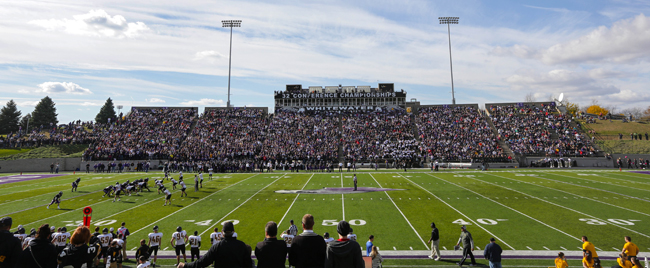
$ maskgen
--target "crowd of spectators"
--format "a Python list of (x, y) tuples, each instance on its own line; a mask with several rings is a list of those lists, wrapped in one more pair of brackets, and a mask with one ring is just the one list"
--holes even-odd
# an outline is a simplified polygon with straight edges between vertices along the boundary
[(599, 152), (593, 145), (592, 141), (580, 131), (578, 126), (572, 123), (570, 115), (559, 113), (554, 105), (533, 105), (524, 104), (518, 105), (489, 106), (489, 110), (491, 118), (498, 133), (498, 138), (506, 142), (511, 150), (516, 154), (556, 156), (593, 156)]
[(309, 114), (286, 111), (280, 111), (274, 115), (269, 125), (267, 139), (264, 146), (263, 156), (270, 159), (291, 160), (300, 160), (307, 163), (336, 160), (338, 153), (338, 127), (339, 119), (338, 115), (330, 112), (324, 112)]
[(486, 160), (485, 159), (501, 160), (506, 157), (495, 136), (488, 122), (476, 108), (469, 106), (458, 106), (454, 107), (444, 106), (429, 107), (421, 108), (417, 117), (416, 115), (416, 123), (422, 147), (426, 150), (426, 154), (433, 160), (452, 161), (460, 161), (476, 159)]
[(91, 132), (94, 125), (92, 122), (86, 122), (76, 121), (63, 125), (57, 126), (53, 124), (49, 126), (45, 127), (42, 125), (29, 129), (24, 129), (21, 127), (19, 131), (15, 133), (10, 133), (5, 136), (0, 136), (0, 148), (41, 147), (39, 146), (74, 144), (87, 144), (93, 142), (95, 139)]
[(123, 120), (106, 124), (97, 124), (93, 131), (94, 141), (84, 153), (84, 160), (108, 160), (116, 159), (120, 160), (137, 159), (165, 159), (173, 157), (188, 134), (191, 126), (197, 114), (195, 109), (135, 109)]
[(347, 161), (359, 162), (362, 161), (375, 161), (379, 159), (390, 158), (396, 160), (401, 160), (419, 158), (421, 154), (419, 142), (414, 138), (411, 115), (405, 111), (396, 109), (387, 111), (351, 112), (342, 114), (341, 142), (343, 147), (343, 152)]

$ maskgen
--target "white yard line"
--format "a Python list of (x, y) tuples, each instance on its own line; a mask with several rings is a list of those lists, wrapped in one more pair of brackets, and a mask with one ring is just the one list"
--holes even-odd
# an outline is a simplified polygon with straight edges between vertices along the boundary
[[(32, 224), (36, 223), (49, 219), (63, 215), (69, 213), (73, 212), (77, 210), (82, 210), (84, 206), (83, 207), (76, 209), (75, 209), (62, 213), (38, 220), (27, 224), (22, 224), (26, 227)], [(108, 201), (112, 200), (111, 199), (107, 199), (107, 200), (102, 201), (88, 205), (86, 206), (92, 206)]]
[(246, 203), (256, 195), (283, 177), (287, 175), (287, 173), (285, 173), (285, 174), (281, 176), (252, 195), (242, 203), (225, 215), (211, 226), (204, 231), (199, 234), (199, 236), (201, 236), (205, 233), (210, 230), (213, 230), (214, 226), (221, 223), (221, 221), (238, 209), (240, 207)]
[[(281, 226), (281, 224), (292, 207), (300, 195), (300, 193), (298, 193), (296, 197), (294, 199), (290, 206), (285, 213), (277, 225), (280, 226)], [(304, 189), (309, 182), (315, 174), (316, 173), (312, 173), (308, 180), (305, 184), (301, 189), (301, 190), (305, 190)]]
[[(581, 214), (585, 216), (590, 217), (597, 220), (604, 221), (604, 220), (582, 212), (563, 206), (543, 199), (523, 192), (519, 191), (503, 186), (474, 178), (469, 178), (474, 180), (483, 182), (503, 188), (516, 192), (547, 203), (572, 211), (578, 214)], [(625, 230), (636, 233), (640, 235), (645, 237), (650, 238), (650, 236), (633, 230), (612, 222), (608, 222), (608, 224), (611, 224)], [(504, 178), (504, 177), (496, 175), (490, 174), (488, 174), (492, 176)]]
[[(645, 216), (649, 216), (650, 218), (650, 214), (648, 214), (630, 209), (609, 203), (584, 196), (561, 190), (545, 186), (532, 183), (523, 181), (516, 180), (511, 178), (499, 176), (498, 175), (494, 175), (492, 176), (497, 176), (503, 178), (511, 180), (518, 182), (522, 182), (530, 185), (534, 185), (540, 187), (545, 188), (556, 191), (575, 196), (592, 201), (612, 206), (621, 209), (640, 214)], [(538, 178), (553, 181), (562, 183), (562, 181), (559, 181), (539, 176), (535, 178)]]
[(433, 196), (441, 202), (443, 203), (463, 216), (480, 228), (482, 229), (497, 239), (502, 242), (513, 250), (517, 250), (511, 246), (506, 242), (502, 239), (492, 233), (467, 216), (437, 196), (425, 188), (407, 178), (400, 174), (400, 176), (407, 180), (413, 184), (419, 187)]
[(146, 226), (131, 233), (130, 235), (132, 235), (145, 229), (156, 223), (161, 221), (185, 209), (192, 206), (197, 203), (201, 201), (206, 199), (211, 196), (218, 193), (247, 180), (260, 174), (256, 174), (254, 175), (249, 177), (236, 183), (230, 185), (218, 191), (216, 191), (209, 195), (198, 200), (168, 215), (153, 222)]
[[(647, 202), (650, 202), (649, 200), (646, 200), (641, 198), (628, 195), (603, 189), (585, 186), (583, 185), (571, 183), (568, 182), (558, 181), (563, 183), (586, 188), (597, 190), (629, 197), (635, 199)], [(617, 187), (621, 187), (633, 189), (637, 190), (648, 191), (650, 192), (650, 190), (646, 190), (622, 185), (605, 182), (602, 182), (590, 180), (574, 177), (558, 174), (553, 174), (560, 176), (569, 178), (580, 179), (595, 182), (593, 183), (597, 183), (608, 184)]]
[[(604, 178), (611, 179), (619, 181), (632, 183), (635, 184), (650, 185), (650, 182), (646, 182), (632, 181), (619, 178), (609, 177), (603, 175), (605, 174), (597, 174), (600, 176)], [(624, 174), (620, 174), (618, 175), (622, 175)], [(606, 174), (609, 175), (611, 174)]]
[(493, 202), (517, 213), (521, 215), (537, 222), (545, 226), (572, 238), (578, 241), (582, 240), (577, 237), (573, 236), (565, 232), (547, 224), (526, 214), (519, 211), (503, 204), (496, 201), (472, 190), (466, 188), (452, 182), (442, 179), (430, 174), (427, 174), (435, 178), (446, 182), (450, 184), (466, 190), (471, 192), (484, 198), (485, 199)]
[[(425, 246), (426, 249), (429, 250), (431, 250), (430, 249), (427, 244), (418, 233), (415, 229), (411, 223), (404, 214), (401, 210), (396, 204), (387, 192), (388, 191), (384, 191), (384, 192), (392, 203), (393, 203), (395, 207), (400, 213), (407, 222), (414, 232)], [(373, 179), (379, 186), (379, 187), (383, 189), (383, 188), (372, 174), (369, 175), (373, 178)]]
[[(342, 194), (342, 220), (345, 221), (345, 211), (344, 198), (344, 194)], [(341, 186), (343, 189), (343, 181), (342, 172), (341, 175)]]

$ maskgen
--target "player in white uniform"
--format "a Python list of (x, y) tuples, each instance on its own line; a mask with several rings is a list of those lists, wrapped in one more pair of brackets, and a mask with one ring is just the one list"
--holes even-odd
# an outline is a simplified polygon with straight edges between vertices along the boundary
[(124, 242), (122, 239), (118, 238), (114, 238), (111, 243), (117, 243), (116, 251), (119, 252), (118, 256), (116, 256), (116, 262), (118, 266), (119, 267), (121, 268), (122, 266), (122, 262), (125, 255), (122, 255), (122, 251), (124, 246)]
[(120, 182), (116, 182), (115, 186), (114, 187), (114, 192), (115, 194), (113, 202), (117, 201), (121, 201), (120, 194), (122, 189), (120, 184), (118, 183)]
[(223, 235), (222, 233), (218, 231), (218, 228), (215, 228), (213, 233), (210, 236), (210, 240), (212, 245), (213, 245), (222, 240), (224, 236)]
[(348, 235), (347, 234), (347, 238), (353, 241), (357, 241), (357, 235), (355, 234), (353, 234), (353, 230), (354, 229), (350, 228), (350, 231)]
[(100, 254), (97, 258), (97, 260), (96, 264), (98, 263), (99, 259), (104, 258), (104, 266), (106, 266), (108, 249), (110, 243), (113, 239), (112, 235), (109, 233), (108, 228), (103, 228), (102, 232), (103, 233), (96, 237), (99, 239), (99, 240), (101, 248)]
[(35, 228), (32, 228), (30, 231), (29, 237), (28, 235), (24, 240), (22, 244), (22, 248), (23, 250), (28, 246), (30, 241), (34, 239), (35, 239), (36, 232)]
[(155, 262), (156, 263), (158, 250), (161, 245), (161, 243), (163, 235), (162, 233), (158, 232), (158, 227), (157, 225), (153, 227), (153, 233), (149, 233), (148, 238), (149, 238), (148, 245), (150, 247), (149, 252), (149, 256), (153, 255), (153, 260), (152, 265), (155, 266)]
[(200, 171), (199, 174), (199, 180), (200, 188), (202, 188), (203, 176), (203, 175)]
[(290, 230), (287, 230), (282, 233), (281, 237), (285, 242), (287, 245), (287, 250), (290, 251), (291, 245), (295, 236), (291, 234)]
[(333, 241), (334, 241), (334, 238), (331, 238), (328, 232), (325, 232), (324, 235), (324, 239), (326, 243), (327, 244), (328, 244)]
[(198, 236), (198, 231), (195, 231), (194, 234), (195, 235), (189, 236), (189, 241), (191, 248), (191, 259), (192, 263), (194, 260), (194, 256), (196, 256), (197, 260), (199, 259), (200, 255), (200, 251), (199, 251), (201, 244), (201, 238), (202, 237)]
[(181, 185), (181, 189), (182, 193), (181, 192), (181, 197), (183, 197), (183, 193), (186, 197), (187, 195), (187, 193), (185, 191), (187, 187), (186, 186), (183, 180), (181, 179), (183, 178), (179, 179), (179, 184)]
[(177, 231), (172, 234), (172, 240), (171, 238), (170, 242), (175, 249), (177, 262), (177, 267), (180, 262), (180, 254), (182, 253), (184, 260), (184, 262), (187, 262), (186, 258), (186, 254), (185, 245), (187, 243), (188, 237), (186, 231), (182, 230), (182, 226), (178, 226), (176, 230)]
[(137, 268), (150, 268), (152, 267), (150, 262), (149, 262), (145, 256), (140, 256), (140, 259), (138, 261), (139, 264), (138, 264)]
[(213, 169), (211, 168), (208, 169), (209, 173), (209, 180), (212, 180), (213, 173)]
[(23, 226), (21, 225), (20, 224), (17, 231), (18, 232), (14, 234), (14, 237), (18, 238), (20, 240), (21, 244), (23, 244), (27, 237), (27, 235)]
[(183, 179), (183, 175), (182, 171), (179, 171), (179, 181), (182, 181)]
[(164, 206), (169, 205), (167, 204), (171, 205), (171, 198), (172, 194), (171, 193), (168, 189), (164, 188), (163, 187), (163, 191), (165, 195), (166, 195), (165, 200)]
[(56, 246), (57, 254), (60, 254), (63, 249), (67, 246), (69, 238), (71, 237), (71, 234), (68, 232), (66, 227), (61, 227), (61, 232), (52, 235), (52, 241), (50, 242)]

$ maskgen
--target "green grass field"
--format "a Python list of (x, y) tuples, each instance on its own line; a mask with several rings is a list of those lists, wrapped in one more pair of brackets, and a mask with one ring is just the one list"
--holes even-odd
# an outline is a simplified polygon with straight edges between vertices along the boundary
[[(289, 190), (353, 187), (352, 173), (280, 173), (216, 174), (211, 182), (205, 175), (204, 187), (197, 192), (188, 184), (188, 197), (181, 198), (179, 190), (173, 190), (172, 206), (163, 206), (164, 196), (157, 194), (152, 179), (161, 177), (161, 173), (79, 174), (3, 184), (0, 188), (0, 215), (14, 217), (14, 228), (22, 223), (27, 230), (45, 223), (74, 228), (82, 219), (81, 209), (87, 205), (93, 208), (92, 223), (101, 227), (118, 227), (123, 220), (131, 232), (127, 250), (135, 249), (138, 240), (146, 238), (154, 225), (158, 225), (167, 242), (178, 225), (190, 233), (197, 231), (201, 234), (204, 250), (209, 248), (209, 234), (225, 221), (234, 221), (238, 238), (253, 246), (264, 238), (264, 224), (269, 221), (278, 222), (281, 230), (288, 230), (290, 218), (299, 224), (303, 215), (310, 212), (316, 219), (315, 232), (336, 234), (336, 222), (345, 219), (351, 223), (362, 245), (372, 233), (375, 237), (375, 244), (383, 251), (429, 250), (426, 244), (430, 234), (430, 222), (435, 222), (441, 233), (440, 248), (451, 250), (458, 239), (461, 224), (465, 224), (474, 237), (479, 262), (486, 263), (482, 258), (482, 249), (494, 236), (505, 250), (528, 251), (575, 251), (581, 246), (580, 237), (586, 234), (600, 251), (619, 251), (624, 244), (623, 237), (629, 235), (644, 253), (650, 251), (650, 175), (610, 170), (576, 170), (538, 169), (482, 172), (467, 171), (449, 172), (357, 172), (360, 187), (388, 188), (401, 190), (335, 194), (282, 194), (274, 191)], [(149, 176), (151, 192), (122, 198), (121, 202), (112, 203), (112, 198), (102, 198), (101, 189), (118, 181), (132, 180)], [(385, 265), (445, 265), (431, 260), (391, 260)], [(60, 209), (45, 207), (59, 190), (64, 192)], [(79, 192), (70, 193), (70, 183), (77, 177), (81, 177)], [(548, 260), (526, 260), (520, 264), (548, 266)], [(164, 184), (171, 190), (171, 181)], [(165, 242), (162, 248), (172, 247)], [(186, 173), (186, 179), (194, 177)]]

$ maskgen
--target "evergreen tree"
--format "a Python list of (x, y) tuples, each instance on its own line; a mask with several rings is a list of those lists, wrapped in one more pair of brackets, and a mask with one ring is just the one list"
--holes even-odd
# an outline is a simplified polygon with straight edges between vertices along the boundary
[(58, 122), (55, 104), (49, 96), (45, 96), (36, 106), (32, 114), (32, 123), (30, 123), (30, 129), (32, 124), (34, 128), (40, 127), (42, 125), (44, 129), (50, 128), (50, 122), (54, 125), (58, 125)]
[(115, 120), (117, 116), (115, 111), (113, 102), (110, 97), (109, 97), (95, 118), (95, 122), (104, 124), (107, 123), (109, 118), (110, 118), (112, 123), (116, 121)]
[(17, 110), (16, 103), (11, 99), (0, 111), (0, 134), (7, 134), (11, 132), (17, 132), (19, 129), (19, 123), (21, 115), (21, 112)]

